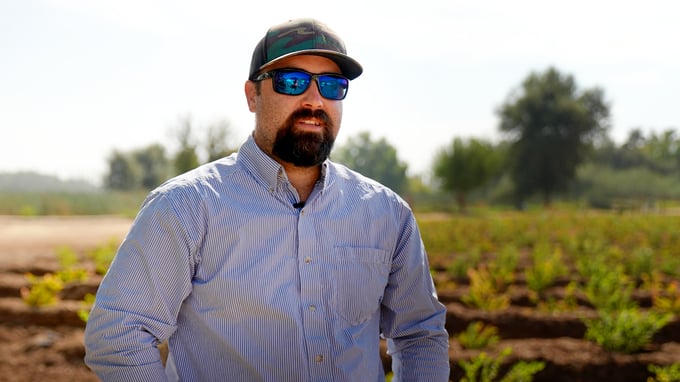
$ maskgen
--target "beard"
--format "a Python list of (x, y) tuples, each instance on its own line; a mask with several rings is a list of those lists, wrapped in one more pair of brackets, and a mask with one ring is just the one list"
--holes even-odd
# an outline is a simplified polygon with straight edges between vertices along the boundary
[[(299, 167), (310, 167), (318, 165), (327, 159), (330, 154), (335, 138), (331, 133), (333, 124), (328, 114), (321, 110), (300, 109), (290, 115), (278, 131), (274, 143), (272, 151), (275, 156), (284, 161)], [(315, 132), (295, 131), (295, 122), (302, 118), (315, 118), (321, 121), (323, 126), (321, 134)]]

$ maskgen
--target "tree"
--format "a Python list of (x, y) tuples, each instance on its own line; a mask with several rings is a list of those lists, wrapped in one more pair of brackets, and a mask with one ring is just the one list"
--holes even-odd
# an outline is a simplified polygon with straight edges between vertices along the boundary
[(498, 170), (500, 165), (499, 155), (491, 143), (478, 139), (472, 138), (465, 142), (459, 138), (455, 138), (449, 146), (439, 151), (435, 156), (433, 170), (434, 176), (440, 180), (442, 189), (455, 193), (459, 210), (464, 211), (466, 204), (466, 196), (472, 191), (485, 185)]
[(117, 190), (133, 190), (138, 188), (141, 183), (142, 173), (142, 169), (133, 157), (132, 155), (115, 150), (108, 159), (109, 165), (109, 172), (104, 179), (104, 183), (107, 188)]
[(173, 163), (176, 174), (180, 174), (195, 168), (200, 164), (197, 152), (197, 145), (193, 136), (193, 129), (191, 119), (187, 115), (187, 117), (180, 119), (179, 126), (175, 132), (175, 136), (177, 139), (180, 147), (174, 157)]
[(232, 130), (229, 122), (225, 120), (221, 120), (207, 127), (205, 147), (207, 154), (207, 161), (210, 162), (229, 155), (238, 150), (231, 143)]
[(142, 169), (142, 175), (140, 180), (141, 186), (147, 189), (151, 189), (159, 185), (168, 178), (170, 174), (169, 163), (165, 153), (165, 149), (162, 145), (155, 143), (143, 149), (133, 151), (132, 156)]
[(373, 142), (369, 132), (361, 132), (357, 136), (349, 137), (347, 142), (344, 146), (336, 148), (333, 154), (334, 159), (359, 172), (366, 176), (374, 179), (402, 195), (406, 191), (407, 179), (406, 172), (408, 166), (399, 160), (397, 154), (397, 150), (383, 138)]
[(605, 102), (603, 91), (598, 88), (579, 91), (572, 75), (563, 75), (554, 68), (550, 68), (542, 73), (532, 73), (525, 79), (520, 88), (510, 94), (505, 102), (497, 111), (501, 119), (500, 130), (510, 136), (511, 144), (509, 155), (511, 176), (514, 182), (516, 199), (519, 204), (536, 192), (541, 192), (545, 204), (549, 204), (553, 195), (566, 190), (569, 184), (575, 177), (577, 167), (585, 158), (588, 151), (600, 138), (605, 137), (609, 124), (609, 105)]

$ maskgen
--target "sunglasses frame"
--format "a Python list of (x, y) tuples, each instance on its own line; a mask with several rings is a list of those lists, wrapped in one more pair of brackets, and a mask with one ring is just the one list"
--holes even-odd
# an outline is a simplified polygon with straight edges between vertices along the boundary
[[(301, 69), (293, 68), (282, 68), (278, 69), (274, 69), (260, 74), (253, 81), (261, 81), (267, 79), (272, 79), (272, 86), (274, 91), (279, 94), (295, 96), (304, 94), (309, 88), (312, 82), (316, 82), (319, 93), (323, 97), (327, 99), (336, 101), (343, 100), (347, 94), (350, 80), (346, 77), (336, 73), (324, 73), (314, 74)], [(302, 73), (310, 77), (309, 80), (309, 84), (298, 94), (293, 94), (280, 91), (277, 87), (276, 75), (280, 73)], [(334, 98), (328, 97), (323, 94), (319, 80), (319, 77), (329, 77), (341, 80), (345, 80), (347, 84), (344, 93), (341, 98)]]

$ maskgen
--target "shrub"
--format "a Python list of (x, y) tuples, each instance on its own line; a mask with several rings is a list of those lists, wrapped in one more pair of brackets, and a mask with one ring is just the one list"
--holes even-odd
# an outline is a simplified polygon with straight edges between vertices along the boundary
[(525, 272), (527, 286), (531, 291), (535, 293), (535, 299), (538, 299), (546, 289), (555, 283), (556, 279), (566, 273), (566, 268), (563, 263), (561, 250), (557, 248), (552, 252), (547, 244), (540, 244), (532, 253), (532, 264)]
[(656, 375), (653, 377), (649, 377), (646, 382), (680, 382), (680, 363), (676, 363), (669, 365), (665, 366), (653, 365), (648, 365), (648, 370)]
[(106, 244), (98, 246), (87, 254), (87, 257), (93, 260), (95, 264), (95, 268), (97, 273), (102, 275), (106, 273), (112, 261), (115, 256), (118, 245), (117, 241), (111, 240)]
[(618, 312), (604, 311), (600, 312), (599, 317), (595, 319), (585, 319), (584, 322), (587, 328), (585, 337), (601, 346), (606, 350), (624, 353), (633, 353), (639, 351), (651, 342), (653, 335), (670, 321), (672, 314), (666, 313), (659, 313), (651, 311), (646, 313), (641, 312), (636, 308), (630, 308)]
[(512, 352), (511, 348), (507, 347), (495, 358), (490, 357), (484, 351), (476, 357), (468, 361), (459, 361), (459, 365), (464, 369), (465, 375), (460, 382), (492, 382), (497, 380), (500, 382), (529, 382), (533, 380), (533, 375), (545, 368), (545, 363), (540, 361), (530, 361), (532, 362), (521, 361), (513, 365), (509, 371), (500, 379), (497, 379), (501, 364)]
[(45, 274), (41, 277), (39, 277), (29, 273), (26, 276), (31, 286), (30, 288), (21, 288), (21, 296), (24, 302), (30, 306), (45, 306), (55, 304), (58, 300), (58, 293), (63, 289), (64, 285), (63, 281), (58, 277), (49, 273)]
[(597, 270), (593, 269), (593, 272), (585, 287), (585, 294), (591, 304), (599, 311), (610, 312), (624, 310), (634, 307), (634, 302), (631, 297), (634, 286), (630, 281), (629, 277), (624, 274), (622, 265), (614, 266), (608, 266), (601, 262)]
[(464, 303), (470, 306), (484, 310), (489, 311), (501, 310), (507, 308), (510, 304), (510, 297), (505, 293), (501, 293), (496, 289), (496, 285), (493, 278), (484, 266), (481, 266), (477, 269), (472, 268), (468, 270), (468, 276), (470, 279), (470, 288), (468, 293), (461, 298)]
[(476, 321), (471, 323), (467, 326), (466, 330), (458, 334), (456, 338), (462, 347), (468, 349), (481, 349), (495, 344), (499, 342), (500, 338), (498, 335), (498, 328), (492, 325), (486, 325), (482, 322)]

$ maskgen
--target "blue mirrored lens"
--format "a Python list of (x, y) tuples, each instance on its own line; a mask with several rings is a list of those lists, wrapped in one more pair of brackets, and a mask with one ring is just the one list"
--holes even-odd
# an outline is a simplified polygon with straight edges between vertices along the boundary
[(312, 77), (309, 73), (294, 71), (281, 71), (276, 73), (276, 75), (273, 79), (275, 83), (275, 90), (281, 93), (291, 95), (298, 95), (304, 93), (309, 86)]
[(326, 75), (319, 75), (317, 78), (320, 93), (324, 97), (329, 99), (338, 100), (343, 99), (346, 95), (348, 87), (349, 80), (345, 78), (336, 76)]
[(311, 84), (312, 80), (316, 79), (320, 94), (325, 98), (333, 100), (340, 100), (344, 99), (347, 93), (349, 81), (348, 79), (338, 75), (327, 74), (315, 75), (303, 71), (295, 70), (285, 70), (280, 70), (274, 71), (273, 82), (275, 91), (282, 94), (291, 95), (299, 95), (305, 92)]

